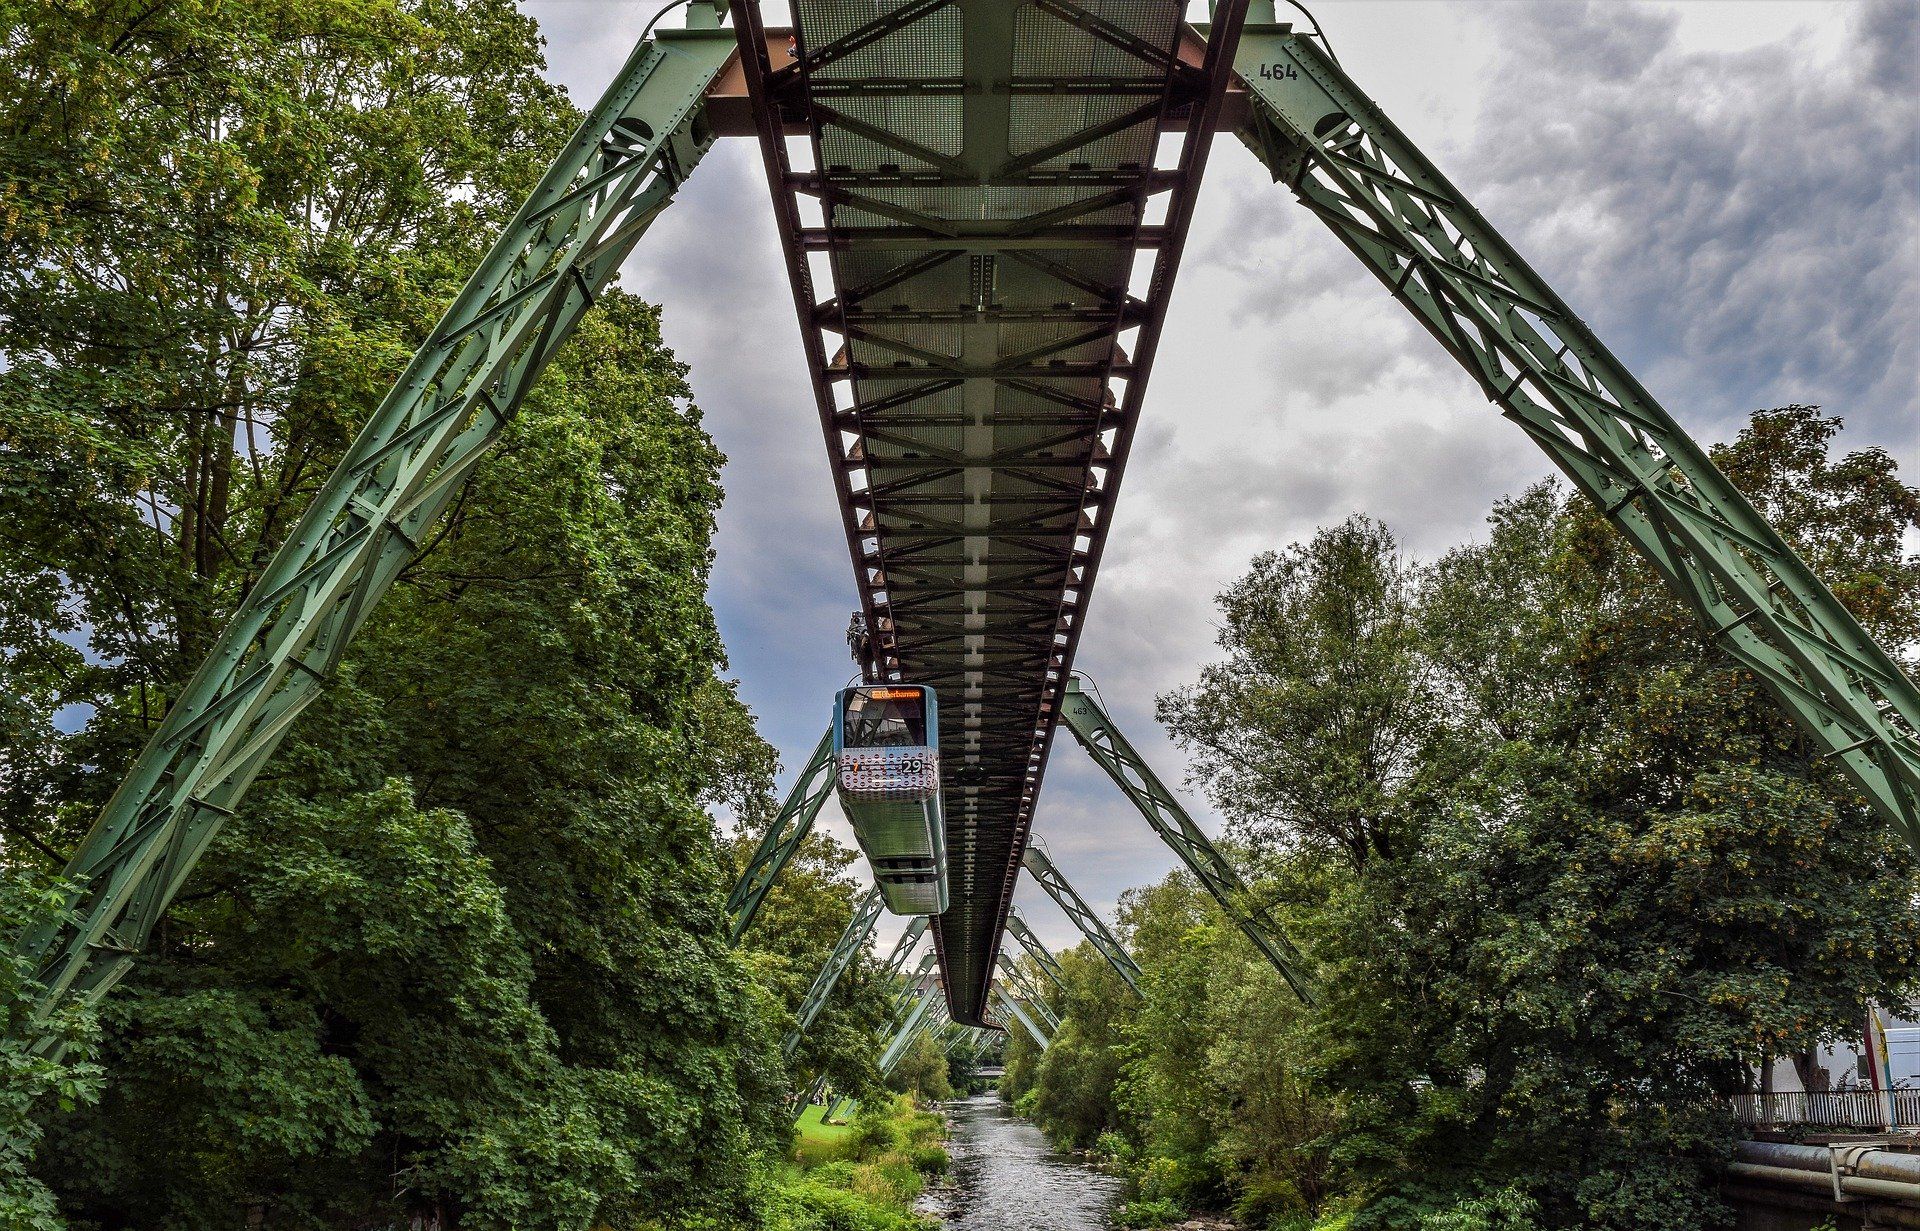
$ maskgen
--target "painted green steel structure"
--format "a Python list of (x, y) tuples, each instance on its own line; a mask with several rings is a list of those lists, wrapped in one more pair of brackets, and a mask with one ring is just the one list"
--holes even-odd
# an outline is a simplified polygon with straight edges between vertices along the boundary
[[(858, 650), (867, 680), (927, 683), (939, 689), (951, 904), (935, 929), (955, 1018), (979, 1022), (1069, 669), (1098, 565), (1219, 109), (1246, 0), (1224, 0), (1219, 33), (1190, 58), (1183, 0), (878, 0), (796, 0), (788, 38), (766, 38), (755, 0), (731, 0), (780, 235), (858, 588), (865, 633)], [(1172, 166), (1157, 157), (1163, 136), (1181, 148)], [(1149, 200), (1165, 200), (1166, 221), (1149, 222)], [(1141, 260), (1153, 271), (1136, 291), (1132, 272)], [(832, 288), (816, 286), (815, 256)]]
[(1084, 900), (1058, 870), (1042, 846), (1036, 843), (1028, 845), (1022, 861), (1027, 870), (1134, 992), (1139, 993), (1140, 968), (1103, 920)]
[(1066, 987), (1060, 965), (1056, 959), (1027, 924), (1016, 908), (1008, 914), (1008, 931), (1046, 977), (1064, 994)]
[(1061, 718), (1086, 750), (1136, 806), (1152, 828), (1177, 855), (1304, 1002), (1312, 1003), (1311, 983), (1297, 949), (1256, 900), (1233, 867), (1205, 835), (1173, 793), (1161, 781), (1077, 678), (1070, 679), (1061, 711)]
[(123, 975), (206, 848), (298, 716), (323, 690), (351, 639), (492, 445), (535, 379), (714, 140), (704, 117), (707, 90), (734, 50), (711, 10), (699, 11), (710, 30), (664, 31), (639, 46), (434, 329), (223, 631), (212, 653), (179, 695), (65, 871), (81, 887), (74, 908), (78, 924), (37, 931), (22, 940), (44, 986), (42, 1014), (66, 997), (96, 1000)]
[[(944, 713), (955, 906), (932, 926), (954, 1018), (980, 1022), (1021, 866), (1029, 867), (1131, 985), (1139, 972), (1105, 927), (1025, 845), (1057, 719), (1061, 717), (1301, 995), (1309, 992), (1294, 949), (1247, 897), (1239, 878), (1093, 701), (1068, 680), (1211, 136), (1229, 110), (1245, 142), (1598, 507), (1694, 611), (1707, 635), (1764, 683), (1822, 753), (1838, 762), (1877, 812), (1920, 848), (1920, 692), (1592, 332), (1320, 48), (1244, 0), (1221, 0), (1212, 29), (1184, 28), (1176, 0), (861, 0), (799, 0), (789, 62), (778, 62), (754, 0), (731, 0), (734, 30), (703, 0), (681, 30), (643, 40), (423, 345), (178, 697), (69, 865), (76, 922), (20, 938), (43, 983), (42, 1014), (65, 998), (98, 999), (122, 976), (225, 819), (339, 663), (352, 637), (477, 466), (535, 379), (715, 139), (710, 91), (735, 58), (766, 161), (868, 632), (861, 654), (869, 677), (924, 679), (956, 698)], [(742, 933), (831, 788), (831, 765), (817, 748), (729, 902), (732, 936)], [(815, 297), (807, 254), (826, 254), (835, 293)], [(851, 926), (819, 1000), (867, 937)], [(787, 138), (805, 136), (812, 166), (793, 167)], [(1136, 257), (1153, 268), (1138, 294), (1128, 284)], [(801, 222), (800, 197), (819, 203), (823, 225)], [(1173, 167), (1155, 162), (1163, 137), (1181, 147)], [(1147, 222), (1151, 197), (1166, 199), (1165, 222)]]
[(883, 1052), (879, 1064), (879, 1069), (883, 1077), (891, 1074), (913, 1037), (920, 1029), (939, 999), (936, 986), (930, 983), (913, 1002), (904, 1022), (896, 1029)]
[(1051, 1035), (1046, 1031), (1023, 1009), (1014, 996), (1008, 994), (1007, 989), (996, 984), (989, 990), (993, 1001), (1022, 1026), (1043, 1052), (1050, 1048), (1052, 1040)]
[(1876, 811), (1920, 849), (1920, 692), (1692, 439), (1466, 199), (1318, 46), (1283, 25), (1246, 28), (1235, 65), (1254, 105), (1241, 135), (1259, 157), (1466, 369), (1503, 413), (1534, 439), (1691, 608), (1709, 638), (1760, 679), (1826, 757), (1836, 759)]
[(865, 947), (882, 909), (882, 900), (878, 890), (870, 889), (855, 901), (853, 914), (831, 953), (809, 988), (797, 1013), (795, 1024), (783, 1041), (782, 1054), (790, 1058), (796, 1051), (806, 1032), (825, 1005), (841, 977), (860, 951)]
[(1036, 985), (1028, 975), (1003, 949), (996, 959), (1003, 990), (1009, 990), (1045, 1021), (1050, 1033), (1057, 1033), (1060, 1027), (1060, 1018), (1049, 1003), (1042, 988)]
[(766, 831), (729, 896), (727, 906), (731, 942), (737, 945), (749, 928), (775, 880), (805, 840), (823, 804), (833, 791), (835, 774), (830, 728), (817, 744), (780, 809)]

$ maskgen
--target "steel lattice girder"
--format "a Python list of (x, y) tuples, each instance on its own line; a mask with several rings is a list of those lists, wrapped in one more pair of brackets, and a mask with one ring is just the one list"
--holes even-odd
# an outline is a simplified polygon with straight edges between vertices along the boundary
[(1044, 1019), (1050, 1031), (1057, 1033), (1060, 1027), (1060, 1019), (1037, 986), (1029, 979), (1027, 975), (1008, 955), (1003, 948), (997, 959), (997, 966), (1001, 973), (1003, 985), (1008, 988)]
[(1024, 867), (1056, 903), (1135, 994), (1139, 994), (1140, 968), (1106, 924), (1078, 894), (1038, 844), (1030, 844), (1024, 853)]
[(727, 905), (731, 943), (737, 944), (749, 928), (772, 885), (808, 835), (820, 810), (835, 784), (831, 728), (821, 738), (729, 896)]
[[(1194, 57), (1176, 0), (993, 0), (799, 1), (790, 50), (769, 41), (753, 0), (734, 0), (734, 21), (868, 631), (868, 679), (908, 679), (940, 688), (952, 906), (935, 929), (954, 1016), (978, 1024), (1058, 708), (1160, 332), (1160, 324), (1226, 84), (1244, 0), (1224, 3), (1219, 34)], [(1154, 167), (1160, 136), (1185, 128), (1178, 166)], [(794, 170), (785, 137), (797, 126), (807, 134), (813, 167)], [(807, 253), (823, 253), (833, 284), (831, 295), (817, 295)], [(1138, 295), (1128, 288), (1137, 253), (1150, 255), (1153, 275)], [(1146, 221), (1152, 196), (1165, 196), (1166, 222)], [(802, 197), (822, 221), (803, 224)]]
[(1230, 863), (1225, 859), (1107, 715), (1075, 678), (1069, 682), (1061, 718), (1088, 752), (1135, 805), (1152, 828), (1176, 854), (1279, 973), (1302, 1002), (1313, 1003), (1310, 983), (1298, 951), (1253, 896)]
[(913, 973), (895, 994), (890, 1010), (888, 1022), (881, 1030), (882, 1034), (891, 1035), (910, 1007), (913, 1000), (931, 981), (937, 967), (938, 958), (936, 953), (929, 952), (922, 957)]
[(485, 455), (540, 372), (713, 141), (702, 115), (705, 93), (734, 48), (730, 34), (716, 30), (665, 31), (638, 47), (421, 347), (224, 629), (209, 657), (182, 690), (64, 872), (79, 887), (75, 925), (41, 929), (21, 939), (45, 988), (39, 1010), (43, 1019), (68, 996), (95, 1001), (123, 975), (199, 858), (301, 712), (326, 686), (351, 639)]
[(1060, 965), (1056, 959), (1026, 923), (1016, 908), (1009, 912), (1008, 930), (1040, 970), (1064, 995), (1067, 990)]
[(825, 1005), (843, 973), (865, 945), (882, 910), (882, 900), (878, 889), (869, 888), (855, 903), (852, 916), (830, 955), (810, 986), (796, 1015), (795, 1024), (783, 1041), (783, 1055), (790, 1057), (795, 1053), (804, 1035)]
[(929, 927), (929, 916), (915, 916), (909, 922), (888, 958), (881, 972), (881, 979), (887, 980), (899, 977), (904, 970), (907, 961)]
[(991, 989), (991, 994), (1003, 1009), (1023, 1026), (1030, 1036), (1043, 1052), (1049, 1049), (1051, 1044), (1051, 1036), (1047, 1034), (1005, 989), (996, 985)]
[(1835, 758), (1875, 810), (1920, 849), (1920, 692), (1691, 438), (1460, 193), (1321, 50), (1283, 26), (1248, 28), (1236, 64), (1254, 103), (1242, 137), (1276, 176), (1333, 231), (1471, 374), (1492, 402), (1534, 439), (1691, 608), (1710, 638), (1760, 679), (1827, 757)]

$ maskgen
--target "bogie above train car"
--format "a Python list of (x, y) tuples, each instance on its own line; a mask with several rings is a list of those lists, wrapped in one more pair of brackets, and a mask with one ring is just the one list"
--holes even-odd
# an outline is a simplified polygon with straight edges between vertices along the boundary
[(842, 690), (835, 699), (833, 734), (838, 798), (869, 861), (887, 910), (900, 915), (930, 915), (945, 911), (948, 900), (935, 690), (921, 685), (861, 685)]

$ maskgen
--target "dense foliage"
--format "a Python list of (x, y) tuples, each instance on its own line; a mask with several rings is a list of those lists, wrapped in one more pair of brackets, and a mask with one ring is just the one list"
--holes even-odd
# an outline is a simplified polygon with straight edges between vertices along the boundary
[[(721, 464), (649, 304), (610, 291), (553, 366), (215, 843), (148, 950), (95, 1022), (80, 1014), (54, 1024), (71, 1045), (57, 1061), (31, 1051), (29, 970), (0, 968), (0, 1222), (12, 1227), (447, 1224), (479, 1228), (754, 1224), (770, 1212), (768, 1167), (789, 1141), (779, 1034), (847, 915), (846, 852), (818, 842), (766, 910), (752, 950), (730, 950), (719, 911), (730, 876), (710, 813), (765, 822), (775, 764), (732, 690), (705, 593)], [(543, 77), (537, 30), (508, 0), (288, 0), (262, 4), (101, 2), (0, 8), (0, 665), (0, 926), (9, 936), (60, 909), (52, 878), (217, 629), (576, 117)], [(800, 1058), (850, 1089), (869, 1089), (881, 993), (857, 971)]]
[(850, 1123), (826, 1122), (812, 1110), (799, 1123), (793, 1165), (779, 1170), (768, 1191), (766, 1231), (931, 1231), (937, 1224), (912, 1208), (930, 1179), (945, 1174), (951, 1161), (941, 1142), (945, 1123), (906, 1096), (883, 1096), (865, 1103)]
[[(1315, 964), (1321, 1002), (1305, 1009), (1185, 875), (1128, 895), (1120, 921), (1147, 974), (1140, 1001), (1086, 953), (1068, 955), (1067, 1025), (1044, 1058), (1015, 1036), (1007, 1086), (1055, 1135), (1120, 1157), (1138, 1179), (1141, 1218), (1187, 1206), (1235, 1206), (1257, 1226), (1630, 1228), (1727, 1225), (1710, 1180), (1731, 1138), (1721, 1096), (1745, 1089), (1757, 1062), (1859, 1034), (1866, 1002), (1902, 1006), (1920, 969), (1915, 859), (1745, 674), (1711, 647), (1689, 615), (1590, 508), (1546, 483), (1498, 506), (1487, 539), (1421, 567), (1403, 557), (1385, 526), (1357, 517), (1260, 560), (1221, 597), (1223, 659), (1159, 708), (1230, 827), (1238, 858)], [(1920, 498), (1879, 450), (1836, 454), (1837, 420), (1800, 406), (1762, 413), (1716, 456), (1886, 646), (1920, 642), (1920, 561), (1905, 554), (1901, 537), (1920, 524)]]

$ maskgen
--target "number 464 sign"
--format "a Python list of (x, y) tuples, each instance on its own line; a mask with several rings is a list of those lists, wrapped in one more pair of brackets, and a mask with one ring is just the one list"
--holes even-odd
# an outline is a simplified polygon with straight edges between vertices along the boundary
[(1273, 64), (1262, 64), (1259, 69), (1259, 76), (1263, 79), (1275, 80), (1288, 79), (1298, 79), (1298, 73), (1294, 64), (1290, 62)]

